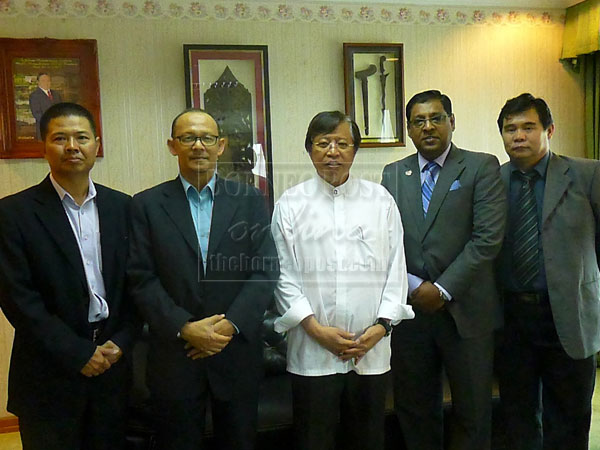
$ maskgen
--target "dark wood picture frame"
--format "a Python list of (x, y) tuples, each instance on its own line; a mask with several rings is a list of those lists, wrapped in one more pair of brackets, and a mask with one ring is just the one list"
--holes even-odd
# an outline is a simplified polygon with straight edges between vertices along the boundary
[(220, 158), (218, 171), (221, 176), (254, 185), (261, 190), (268, 200), (269, 206), (273, 209), (273, 176), (268, 63), (268, 47), (264, 45), (204, 45), (186, 44), (183, 49), (184, 53), (186, 101), (187, 107), (201, 108), (207, 110), (219, 123), (227, 143), (226, 150)]
[[(43, 158), (43, 142), (37, 139), (35, 129), (36, 121), (31, 110), (31, 102), (29, 98), (37, 88), (37, 78), (40, 73), (46, 73), (52, 80), (52, 91), (59, 93), (61, 101), (67, 101), (80, 104), (90, 110), (96, 121), (97, 136), (102, 137), (97, 45), (95, 40), (20, 39), (0, 38), (0, 91), (7, 94), (0, 96), (0, 158), (16, 159), (21, 158)], [(101, 145), (98, 156), (103, 156), (103, 149)], [(55, 88), (55, 79), (59, 84)]]
[[(346, 112), (358, 125), (362, 135), (361, 147), (400, 147), (406, 145), (405, 129), (404, 98), (403, 44), (387, 43), (343, 43), (345, 102)], [(368, 108), (363, 108), (366, 102)]]

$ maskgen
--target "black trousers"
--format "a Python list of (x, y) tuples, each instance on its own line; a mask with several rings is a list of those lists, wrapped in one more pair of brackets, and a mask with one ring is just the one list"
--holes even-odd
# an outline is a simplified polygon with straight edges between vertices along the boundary
[(385, 398), (387, 383), (387, 375), (359, 375), (354, 372), (315, 377), (292, 375), (295, 448), (299, 450), (334, 450), (336, 446), (336, 433), (342, 441), (340, 448), (351, 450), (384, 450), (384, 428)]
[(95, 391), (91, 387), (87, 400), (85, 411), (69, 411), (57, 404), (55, 415), (42, 417), (29, 415), (19, 415), (19, 426), (23, 450), (119, 450), (124, 448), (125, 438), (127, 395), (128, 383), (124, 381), (124, 386), (116, 388), (113, 392)]
[[(430, 315), (418, 312), (413, 320), (403, 321), (392, 332), (392, 371), (394, 383), (394, 404), (407, 450), (441, 450), (446, 440), (447, 448), (453, 450), (489, 450), (491, 445), (491, 404), (493, 369), (493, 334), (466, 339), (460, 337), (452, 317), (445, 309)], [(444, 440), (443, 407), (443, 373), (444, 369), (448, 378), (452, 395), (453, 412), (449, 435)]]
[(507, 436), (510, 450), (587, 450), (591, 417), (591, 402), (595, 383), (596, 361), (594, 355), (582, 360), (573, 360), (563, 349), (556, 332), (549, 303), (521, 303), (508, 296), (505, 300), (505, 327), (498, 357), (498, 370), (500, 377), (500, 389), (504, 415), (507, 426)]
[(203, 441), (207, 405), (210, 402), (214, 435), (214, 450), (253, 450), (255, 443), (258, 401), (258, 384), (253, 388), (243, 390), (227, 400), (222, 400), (212, 395), (208, 387), (201, 396), (195, 398), (175, 399), (154, 399), (155, 416), (157, 420), (158, 433), (156, 450), (197, 450), (209, 448)]

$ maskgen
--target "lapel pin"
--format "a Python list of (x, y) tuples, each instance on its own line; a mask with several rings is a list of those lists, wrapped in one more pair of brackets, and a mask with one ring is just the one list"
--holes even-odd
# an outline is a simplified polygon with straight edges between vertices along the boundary
[(412, 170), (407, 170), (405, 173), (406, 176), (411, 176), (412, 174)]

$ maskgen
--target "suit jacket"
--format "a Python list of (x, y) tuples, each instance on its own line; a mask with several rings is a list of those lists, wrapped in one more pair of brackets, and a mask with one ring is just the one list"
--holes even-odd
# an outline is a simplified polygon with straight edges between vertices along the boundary
[[(187, 198), (180, 179), (176, 178), (133, 196), (131, 256), (128, 272), (132, 283), (132, 295), (150, 329), (150, 350), (148, 364), (148, 384), (154, 396), (161, 399), (188, 398), (195, 397), (205, 391), (208, 382), (213, 393), (223, 399), (229, 398), (235, 389), (253, 389), (261, 368), (260, 326), (264, 312), (270, 301), (278, 275), (277, 257), (269, 226), (270, 219), (264, 197), (253, 187), (218, 178), (216, 182), (208, 251), (206, 276), (203, 269), (201, 254)], [(176, 335), (186, 322), (222, 313), (238, 327), (239, 331), (220, 354), (194, 361), (186, 356), (185, 342)]]
[(382, 183), (394, 197), (401, 213), (404, 230), (406, 260), (408, 272), (430, 281), (440, 283), (453, 297), (446, 307), (454, 319), (459, 333), (464, 339), (488, 333), (501, 324), (501, 314), (493, 269), (493, 262), (500, 249), (504, 233), (506, 214), (506, 199), (500, 178), (498, 161), (493, 155), (467, 151), (452, 145), (434, 189), (426, 218), (423, 213), (420, 174), (417, 153), (384, 167)]
[[(542, 211), (541, 235), (549, 298), (554, 322), (560, 342), (568, 355), (575, 359), (586, 358), (600, 350), (600, 276), (599, 269), (600, 247), (600, 162), (551, 154), (547, 169)], [(502, 178), (508, 190), (510, 179), (510, 166), (507, 162), (501, 169)], [(508, 268), (511, 264), (509, 252), (503, 249), (500, 259), (500, 268)]]
[(8, 410), (18, 415), (56, 415), (59, 410), (83, 414), (89, 389), (106, 389), (107, 394), (115, 391), (115, 386), (126, 385), (129, 365), (125, 356), (100, 377), (88, 378), (79, 373), (95, 351), (96, 346), (110, 339), (122, 348), (124, 355), (129, 355), (133, 335), (132, 308), (125, 296), (125, 273), (127, 253), (129, 196), (97, 184), (97, 205), (100, 225), (103, 272), (109, 316), (97, 343), (92, 342), (88, 318), (89, 296), (85, 273), (78, 245), (60, 199), (48, 176), (40, 184), (0, 200), (0, 306), (15, 330), (9, 377)]
[(30, 109), (36, 121), (36, 127), (37, 139), (41, 139), (40, 126), (40, 120), (44, 112), (51, 106), (56, 103), (60, 103), (62, 101), (60, 93), (50, 88), (53, 97), (52, 101), (42, 89), (38, 87), (30, 94), (29, 101)]

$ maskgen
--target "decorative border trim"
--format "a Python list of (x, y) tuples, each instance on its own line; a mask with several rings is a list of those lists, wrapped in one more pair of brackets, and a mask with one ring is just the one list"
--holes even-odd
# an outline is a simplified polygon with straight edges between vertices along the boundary
[(0, 0), (0, 17), (23, 15), (31, 17), (121, 17), (154, 19), (159, 18), (181, 18), (207, 20), (302, 22), (333, 23), (379, 23), (402, 24), (437, 25), (550, 25), (563, 24), (565, 19), (565, 10), (514, 9), (482, 7), (477, 8), (430, 6), (396, 6), (388, 4), (368, 4), (364, 6), (353, 4), (327, 4), (310, 1), (281, 3), (272, 3), (208, 0)]
[(7, 433), (15, 432), (19, 431), (18, 418), (14, 416), (8, 416), (0, 418), (0, 434)]

